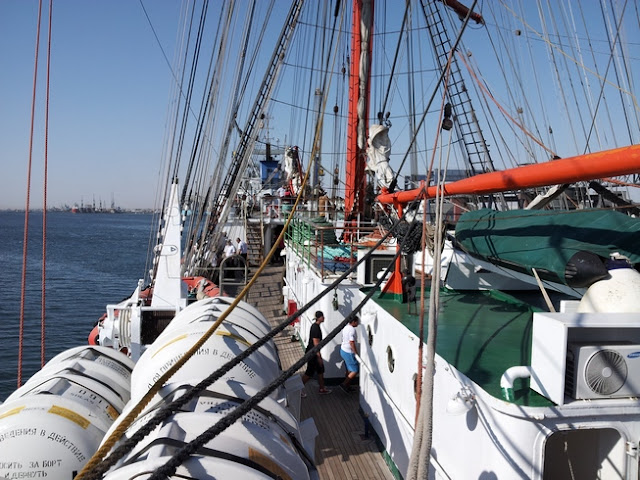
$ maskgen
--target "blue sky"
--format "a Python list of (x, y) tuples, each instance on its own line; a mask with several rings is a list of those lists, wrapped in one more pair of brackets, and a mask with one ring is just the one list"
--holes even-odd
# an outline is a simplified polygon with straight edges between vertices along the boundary
[[(168, 104), (170, 100), (171, 72), (139, 0), (56, 0), (54, 4), (49, 141), (48, 206), (53, 207), (94, 202), (109, 205), (113, 197), (116, 205), (127, 208), (153, 208), (161, 169)], [(3, 168), (0, 196), (0, 208), (24, 209), (26, 203), (27, 167), (38, 0), (0, 0), (0, 164)], [(579, 154), (584, 150), (583, 138), (574, 139), (567, 132), (568, 122), (550, 110), (563, 106), (558, 98), (559, 84), (571, 91), (563, 71), (557, 75), (548, 67), (529, 78), (524, 88), (531, 102), (543, 94), (557, 95), (552, 101), (537, 102), (547, 108), (555, 137), (551, 140), (543, 127), (538, 134), (564, 157)], [(529, 11), (524, 17), (538, 33), (543, 31), (535, 14), (535, 1), (481, 2), (487, 17), (494, 9), (502, 15), (488, 20), (489, 28), (498, 25), (506, 40), (518, 46), (522, 62), (515, 70), (524, 70), (529, 53), (523, 40), (527, 34), (538, 58), (547, 58), (543, 41), (530, 31), (515, 35), (522, 27), (514, 24), (514, 14), (498, 8), (502, 3), (519, 5)], [(30, 204), (31, 208), (42, 208), (44, 144), (44, 98), (46, 49), (42, 47), (38, 82)], [(142, 0), (167, 57), (172, 61), (182, 2), (178, 0)], [(272, 113), (272, 135), (299, 144), (307, 126), (292, 114), (285, 95), (298, 90), (290, 84), (274, 93), (287, 113)], [(491, 54), (491, 45), (482, 29), (476, 27), (465, 33), (466, 47), (474, 51), (471, 61), (483, 65), (483, 72), (498, 100), (507, 101), (511, 92), (498, 84), (498, 71), (484, 66), (482, 58)], [(635, 12), (629, 7), (628, 15), (632, 22), (622, 40), (633, 64), (635, 83), (638, 79), (636, 50), (640, 42), (640, 33), (633, 21)], [(594, 29), (589, 40), (602, 55), (602, 65), (607, 65), (607, 38)], [(584, 18), (595, 21), (602, 18), (596, 3), (567, 2), (575, 8), (580, 5), (588, 11)], [(396, 130), (402, 131), (403, 113), (397, 101), (392, 113)], [(602, 134), (602, 143), (594, 146), (595, 151), (626, 142), (608, 142), (608, 135)], [(45, 5), (41, 43), (46, 46), (48, 1)], [(541, 107), (513, 98), (527, 113)], [(528, 157), (513, 143), (514, 158), (525, 162)], [(389, 8), (385, 15), (401, 20), (402, 9)], [(425, 93), (436, 75), (425, 70)], [(597, 94), (601, 81), (585, 74)], [(608, 100), (619, 98), (618, 90), (607, 91)], [(614, 123), (622, 121), (616, 109), (611, 115)], [(586, 32), (577, 32), (580, 42), (587, 42)], [(402, 158), (405, 150), (396, 147), (395, 157)], [(496, 141), (492, 143), (493, 154), (498, 158)], [(307, 24), (313, 21), (315, 12), (312, 8)], [(621, 126), (616, 133), (621, 136), (626, 132)], [(278, 11), (288, 2), (280, 0)], [(559, 64), (565, 59), (557, 53)], [(394, 45), (388, 44), (391, 57)], [(608, 78), (616, 80), (610, 70)], [(294, 56), (290, 62), (301, 62)]]
[[(169, 68), (138, 0), (65, 0), (54, 2), (48, 150), (48, 206), (53, 207), (65, 204), (101, 202), (109, 205), (112, 198), (118, 206), (132, 208), (153, 207), (163, 145), (166, 111), (171, 82)], [(31, 109), (38, 2), (34, 0), (1, 0), (0, 5), (0, 161), (3, 171), (0, 193), (0, 208), (25, 208), (26, 195)], [(43, 199), (45, 72), (48, 2), (45, 1), (40, 59), (34, 140), (30, 208), (41, 208)], [(180, 2), (173, 0), (155, 0), (143, 2), (170, 61), (178, 22)]]

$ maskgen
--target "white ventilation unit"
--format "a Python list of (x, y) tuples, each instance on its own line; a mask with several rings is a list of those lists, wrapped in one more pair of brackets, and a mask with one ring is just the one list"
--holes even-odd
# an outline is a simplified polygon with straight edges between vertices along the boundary
[[(377, 275), (382, 272), (386, 271), (394, 257), (393, 255), (372, 255), (367, 265), (367, 269), (366, 284), (375, 284), (378, 279)], [(391, 271), (395, 271), (395, 263), (391, 267)]]
[(569, 343), (567, 352), (565, 387), (565, 394), (575, 399), (590, 399), (640, 396), (640, 345), (619, 344), (601, 345), (570, 344)]

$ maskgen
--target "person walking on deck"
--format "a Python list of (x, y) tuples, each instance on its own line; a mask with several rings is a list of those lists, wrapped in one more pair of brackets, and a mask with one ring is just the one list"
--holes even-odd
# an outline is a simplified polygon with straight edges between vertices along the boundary
[(358, 355), (356, 341), (357, 343), (357, 333), (356, 328), (359, 323), (359, 319), (356, 315), (344, 328), (342, 331), (342, 342), (340, 352), (341, 356), (345, 362), (347, 373), (345, 380), (340, 385), (341, 389), (346, 392), (350, 392), (351, 390), (350, 384), (357, 375), (359, 371), (359, 365), (355, 355)]
[[(322, 356), (319, 350), (316, 355), (312, 356), (308, 361), (306, 370), (302, 376), (303, 385), (305, 384), (310, 380), (313, 375), (317, 373), (318, 377), (319, 391), (320, 394), (327, 394), (331, 393), (331, 390), (326, 388), (324, 382), (324, 368)], [(308, 344), (305, 352), (309, 352), (314, 347), (320, 343), (322, 339), (322, 332), (320, 326), (324, 321), (324, 315), (322, 311), (316, 311), (315, 316), (315, 322), (311, 325)], [(302, 392), (302, 397), (306, 397), (306, 393)]]

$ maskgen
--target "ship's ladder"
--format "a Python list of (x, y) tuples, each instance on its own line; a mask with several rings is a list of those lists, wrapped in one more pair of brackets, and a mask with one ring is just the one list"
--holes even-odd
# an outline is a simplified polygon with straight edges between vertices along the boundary
[(452, 115), (454, 118), (453, 125), (458, 136), (461, 140), (459, 144), (463, 154), (467, 161), (468, 175), (474, 175), (495, 170), (485, 139), (481, 131), (473, 106), (454, 54), (449, 61), (452, 46), (436, 1), (424, 2), (427, 13), (427, 25), (433, 45), (437, 62), (440, 69), (444, 71), (450, 62), (447, 85), (447, 99), (451, 106)]

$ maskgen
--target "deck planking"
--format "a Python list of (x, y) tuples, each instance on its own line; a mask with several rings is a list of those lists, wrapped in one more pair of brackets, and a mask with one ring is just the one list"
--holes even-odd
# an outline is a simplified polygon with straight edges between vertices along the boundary
[[(301, 421), (312, 416), (319, 432), (316, 442), (315, 458), (320, 480), (366, 480), (371, 479), (392, 480), (393, 477), (373, 436), (364, 439), (364, 420), (359, 412), (359, 396), (357, 392), (348, 394), (335, 387), (330, 395), (319, 395), (318, 384), (314, 379), (307, 383), (305, 390), (307, 397), (302, 399)], [(258, 309), (268, 319), (273, 327), (286, 319), (283, 310), (282, 290), (284, 267), (280, 265), (268, 266), (248, 294), (247, 301)], [(273, 338), (279, 353), (282, 369), (287, 369), (297, 361), (304, 353), (299, 342), (291, 340), (293, 329), (288, 328)]]

